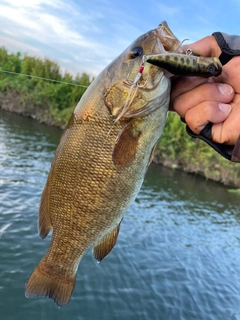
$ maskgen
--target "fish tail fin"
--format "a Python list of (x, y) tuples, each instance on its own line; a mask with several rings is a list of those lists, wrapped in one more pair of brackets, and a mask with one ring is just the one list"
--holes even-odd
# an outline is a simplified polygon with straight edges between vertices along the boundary
[(44, 261), (44, 257), (37, 266), (31, 275), (26, 284), (25, 289), (25, 295), (27, 298), (48, 297), (54, 300), (55, 303), (60, 307), (66, 305), (69, 301), (71, 297), (75, 284), (76, 276), (76, 272), (72, 278), (68, 277), (63, 277), (62, 275), (54, 274), (53, 273), (50, 268), (45, 265)]

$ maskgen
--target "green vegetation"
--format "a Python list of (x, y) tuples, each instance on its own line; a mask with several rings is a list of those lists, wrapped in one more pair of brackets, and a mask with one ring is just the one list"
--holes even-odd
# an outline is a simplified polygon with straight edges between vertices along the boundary
[[(71, 114), (84, 92), (85, 88), (62, 83), (52, 82), (44, 80), (16, 75), (0, 72), (0, 107), (4, 109), (23, 114), (34, 118), (39, 121), (64, 128)], [(185, 131), (185, 126), (176, 114), (170, 112), (169, 117), (162, 136), (158, 144), (154, 161), (173, 168), (179, 168), (185, 171), (202, 175), (207, 178), (216, 180), (233, 187), (240, 187), (240, 165), (229, 162), (219, 155), (206, 144), (198, 139), (194, 139), (188, 136)], [(23, 57), (20, 53), (14, 54), (9, 54), (3, 46), (0, 50), (0, 69), (34, 76), (46, 78), (88, 86), (90, 82), (89, 76), (84, 73), (73, 78), (70, 74), (66, 72), (62, 74), (59, 67), (56, 63), (46, 59), (43, 60), (25, 55)]]
[[(59, 83), (2, 72), (0, 72), (0, 106), (5, 109), (33, 117), (39, 121), (52, 125), (64, 127), (72, 112), (78, 102), (87, 88), (71, 85), (64, 83)], [(0, 69), (12, 72), (25, 74), (65, 82), (72, 83), (84, 86), (89, 86), (90, 82), (89, 76), (84, 73), (73, 78), (72, 75), (66, 72), (62, 74), (58, 65), (48, 59), (43, 60), (26, 55), (22, 56), (19, 52), (16, 54), (9, 54), (3, 46), (0, 50)]]
[(205, 177), (222, 183), (229, 186), (240, 187), (240, 165), (237, 163), (232, 163), (224, 158), (206, 144), (206, 143), (199, 139), (194, 139), (187, 135), (185, 129), (185, 125), (180, 120), (178, 115), (172, 112), (170, 113), (162, 136), (158, 144), (155, 159), (155, 161), (167, 166), (174, 168), (178, 168), (190, 173), (199, 174)]

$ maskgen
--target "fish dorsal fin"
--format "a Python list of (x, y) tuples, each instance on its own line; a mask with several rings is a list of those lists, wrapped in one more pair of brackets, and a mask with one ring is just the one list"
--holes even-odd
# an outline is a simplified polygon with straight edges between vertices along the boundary
[(96, 260), (99, 262), (106, 256), (109, 254), (115, 245), (116, 243), (120, 228), (120, 226), (121, 222), (120, 222), (115, 229), (114, 229), (102, 238), (99, 242), (94, 245), (93, 250), (93, 254)]
[(141, 132), (133, 127), (132, 123), (130, 122), (125, 126), (119, 134), (116, 140), (112, 156), (113, 161), (116, 167), (121, 168), (123, 168), (129, 166), (135, 158), (136, 152), (137, 152), (138, 142)]
[(38, 227), (40, 236), (44, 239), (48, 234), (51, 229), (52, 229), (52, 225), (51, 220), (49, 208), (49, 194), (50, 174), (45, 185), (42, 195), (40, 205), (39, 214)]

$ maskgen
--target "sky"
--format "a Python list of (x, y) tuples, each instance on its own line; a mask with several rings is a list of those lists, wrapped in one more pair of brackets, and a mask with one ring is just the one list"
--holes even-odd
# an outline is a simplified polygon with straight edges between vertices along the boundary
[(240, 34), (240, 0), (234, 0), (223, 1), (215, 0), (117, 0), (0, 0), (0, 46), (4, 46), (10, 52), (18, 52), (42, 58), (47, 58), (58, 63), (61, 68), (73, 74), (85, 72), (91, 76), (95, 76), (139, 36), (144, 33), (156, 27), (165, 19), (173, 32), (180, 40), (189, 39), (189, 43), (193, 42), (216, 31), (222, 31), (229, 34)]

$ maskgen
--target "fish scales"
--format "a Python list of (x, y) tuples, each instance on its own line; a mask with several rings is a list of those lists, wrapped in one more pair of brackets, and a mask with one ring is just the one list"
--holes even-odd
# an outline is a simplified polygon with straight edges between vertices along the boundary
[[(111, 156), (117, 136), (125, 124), (115, 123), (108, 117), (101, 119), (89, 116), (88, 121), (81, 123), (81, 131), (78, 123), (72, 124), (63, 135), (64, 142), (57, 151), (58, 156), (54, 161), (51, 169), (53, 178), (50, 182), (51, 186), (50, 193), (49, 206), (53, 209), (51, 213), (51, 220), (53, 231), (51, 245), (42, 263), (64, 279), (72, 279), (75, 275), (79, 260), (91, 244), (97, 241), (104, 228), (106, 234), (119, 223), (129, 204), (136, 195), (142, 183), (143, 177), (142, 171), (145, 171), (149, 160), (149, 145), (152, 150), (152, 143), (143, 145), (145, 152), (139, 151), (141, 158), (137, 153), (133, 165), (123, 169), (115, 167)], [(56, 267), (56, 261), (61, 261), (61, 267)], [(154, 129), (159, 130), (161, 122)], [(102, 128), (105, 128), (105, 135), (102, 134)], [(81, 219), (79, 219), (79, 210), (81, 210)], [(58, 300), (59, 305), (65, 302)], [(71, 259), (71, 265), (69, 265), (69, 255)], [(83, 232), (87, 227), (88, 233)], [(45, 269), (40, 271), (45, 274)], [(138, 170), (141, 163), (141, 171)], [(166, 121), (164, 116), (162, 121)], [(139, 140), (139, 144), (144, 143)]]
[(69, 302), (75, 285), (76, 274), (80, 260), (89, 247), (93, 245), (93, 254), (99, 262), (112, 250), (117, 240), (120, 224), (127, 209), (136, 196), (142, 184), (147, 169), (152, 159), (155, 146), (162, 133), (166, 121), (170, 96), (170, 80), (162, 69), (149, 63), (144, 64), (144, 71), (138, 81), (134, 82), (143, 62), (144, 55), (153, 55), (172, 52), (183, 54), (181, 43), (173, 34), (164, 21), (159, 27), (146, 33), (135, 41), (126, 50), (101, 72), (86, 91), (75, 109), (71, 118), (62, 136), (53, 161), (41, 198), (38, 223), (40, 236), (44, 239), (53, 228), (51, 241), (48, 251), (36, 267), (26, 283), (25, 295), (30, 298), (49, 296), (61, 307)]

